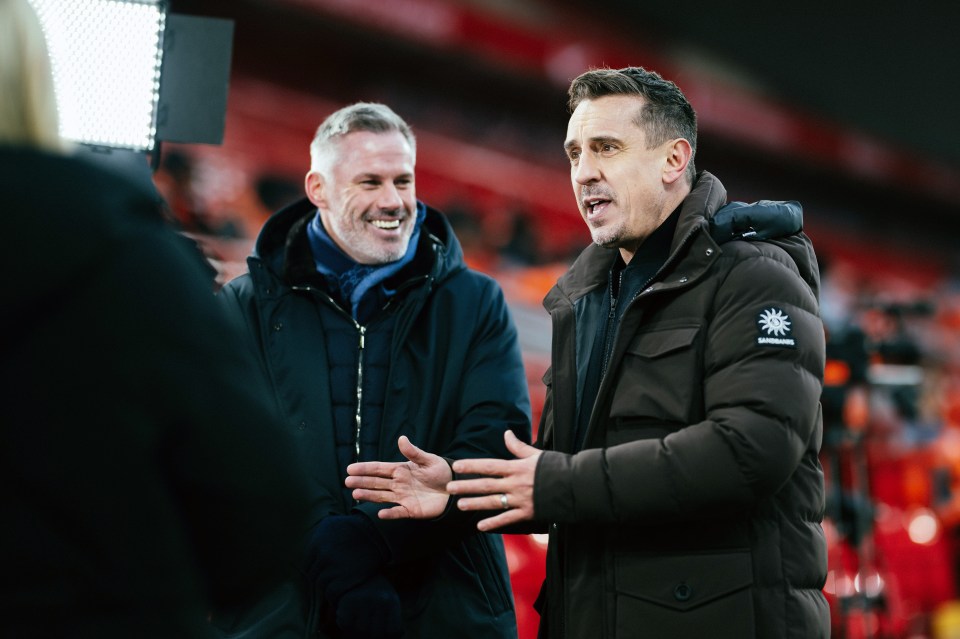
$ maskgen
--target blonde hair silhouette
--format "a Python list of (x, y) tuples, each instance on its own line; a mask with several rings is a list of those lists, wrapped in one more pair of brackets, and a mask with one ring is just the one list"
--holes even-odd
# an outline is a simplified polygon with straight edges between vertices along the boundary
[(0, 0), (0, 144), (26, 146), (52, 151), (63, 151), (66, 147), (60, 136), (56, 98), (46, 40), (37, 15), (27, 0)]

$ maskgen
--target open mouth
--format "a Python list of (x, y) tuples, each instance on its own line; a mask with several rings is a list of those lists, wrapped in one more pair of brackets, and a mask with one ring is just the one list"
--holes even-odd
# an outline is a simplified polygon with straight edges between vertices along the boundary
[(394, 230), (400, 227), (400, 219), (387, 220), (381, 219), (377, 219), (375, 220), (371, 220), (371, 224), (380, 229), (389, 230)]
[(583, 203), (584, 209), (587, 211), (588, 217), (594, 217), (598, 215), (610, 204), (611, 200), (600, 198), (592, 198), (584, 199)]

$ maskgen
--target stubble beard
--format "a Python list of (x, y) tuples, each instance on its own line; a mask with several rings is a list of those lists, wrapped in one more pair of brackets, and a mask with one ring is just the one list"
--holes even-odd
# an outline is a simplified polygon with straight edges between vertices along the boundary
[[(338, 219), (331, 222), (335, 228), (336, 233), (354, 254), (361, 256), (363, 264), (372, 265), (383, 265), (398, 261), (406, 254), (413, 231), (412, 225), (396, 242), (385, 242), (372, 237), (372, 232), (367, 229), (366, 225), (370, 224), (364, 219), (354, 224), (342, 224)], [(406, 223), (406, 219), (401, 224)]]
[(604, 248), (615, 248), (619, 247), (623, 239), (623, 228), (622, 224), (609, 225), (598, 227), (591, 227), (591, 236), (594, 243)]
[(366, 252), (370, 257), (374, 264), (383, 265), (398, 261), (405, 255), (409, 244), (409, 236), (403, 238), (398, 242), (387, 245), (377, 242), (370, 242), (370, 247)]

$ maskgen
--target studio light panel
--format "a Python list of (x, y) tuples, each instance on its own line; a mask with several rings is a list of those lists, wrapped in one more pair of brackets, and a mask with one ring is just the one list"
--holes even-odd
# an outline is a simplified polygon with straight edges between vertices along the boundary
[(90, 145), (149, 151), (155, 146), (157, 109), (159, 96), (162, 43), (166, 14), (163, 0), (144, 1), (128, 0), (30, 0), (38, 14), (46, 36), (51, 57), (60, 118), (61, 136)]

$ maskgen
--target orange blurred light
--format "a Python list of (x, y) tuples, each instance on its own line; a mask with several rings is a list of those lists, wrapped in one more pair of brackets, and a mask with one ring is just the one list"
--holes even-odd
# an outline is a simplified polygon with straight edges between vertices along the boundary
[(824, 385), (829, 386), (839, 386), (844, 385), (849, 381), (850, 375), (850, 367), (845, 361), (830, 359), (826, 361), (824, 372)]

